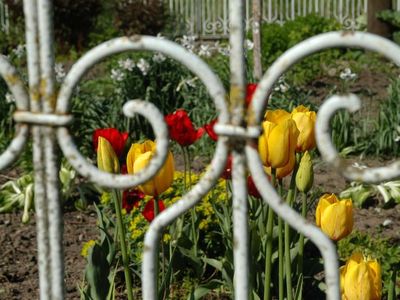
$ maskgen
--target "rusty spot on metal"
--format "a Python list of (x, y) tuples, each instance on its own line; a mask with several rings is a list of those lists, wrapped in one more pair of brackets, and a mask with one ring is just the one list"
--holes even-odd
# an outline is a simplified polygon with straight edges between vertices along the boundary
[(47, 102), (48, 102), (50, 107), (54, 110), (56, 106), (57, 98), (57, 93), (53, 93), (51, 94), (45, 98)]
[(39, 91), (41, 95), (45, 95), (46, 93), (47, 83), (47, 79), (43, 78), (40, 81), (39, 87)]
[(354, 35), (354, 31), (342, 31), (341, 34), (341, 36), (345, 37), (346, 36), (353, 36)]
[(133, 36), (129, 36), (128, 39), (133, 42), (137, 42), (141, 41), (142, 36), (140, 35), (131, 35)]
[(4, 77), (4, 78), (6, 82), (10, 85), (14, 85), (20, 82), (19, 78), (15, 75), (13, 74), (9, 74)]
[(39, 90), (37, 86), (30, 88), (30, 93), (32, 101), (36, 101), (36, 102), (40, 100), (40, 94)]
[(230, 91), (230, 103), (232, 107), (238, 107), (238, 106), (243, 104), (244, 103), (243, 94), (243, 89), (241, 89), (241, 87), (237, 85), (232, 85)]

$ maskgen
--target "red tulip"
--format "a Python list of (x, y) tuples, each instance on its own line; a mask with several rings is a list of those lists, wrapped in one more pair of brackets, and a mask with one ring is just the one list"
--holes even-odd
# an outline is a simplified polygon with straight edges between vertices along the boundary
[(232, 155), (229, 155), (225, 166), (225, 169), (221, 176), (223, 179), (230, 180), (231, 178), (232, 161)]
[(130, 213), (133, 208), (133, 207), (137, 207), (139, 206), (139, 202), (144, 199), (144, 193), (137, 189), (132, 189), (134, 190), (126, 190), (123, 192), (122, 201), (122, 208), (125, 209), (127, 213)]
[(246, 106), (249, 106), (252, 100), (253, 96), (254, 93), (257, 87), (257, 84), (253, 83), (248, 83), (246, 87), (246, 96), (245, 100), (246, 102)]
[(261, 196), (252, 178), (252, 176), (248, 176), (247, 181), (247, 186), (249, 195), (250, 195), (256, 198), (261, 198)]
[(106, 128), (102, 129), (96, 129), (93, 134), (93, 143), (95, 151), (97, 151), (98, 145), (98, 140), (99, 136), (103, 137), (110, 143), (114, 150), (117, 156), (120, 157), (123, 153), (126, 141), (127, 141), (128, 137), (128, 132), (121, 132), (117, 129), (115, 128)]
[(215, 132), (214, 129), (214, 125), (217, 123), (218, 119), (214, 119), (209, 123), (205, 125), (204, 124), (204, 128), (207, 133), (212, 140), (216, 141), (218, 140), (218, 136)]
[(177, 142), (182, 146), (188, 146), (192, 144), (204, 134), (204, 128), (195, 129), (186, 111), (181, 108), (173, 113), (165, 116), (165, 120), (168, 126), (171, 139)]
[[(154, 215), (154, 199), (151, 199), (151, 200), (147, 202), (143, 211), (142, 214), (144, 217), (148, 222), (152, 222), (155, 216)], [(158, 202), (159, 212), (162, 212), (165, 208), (165, 207), (162, 201), (160, 200), (156, 201)]]

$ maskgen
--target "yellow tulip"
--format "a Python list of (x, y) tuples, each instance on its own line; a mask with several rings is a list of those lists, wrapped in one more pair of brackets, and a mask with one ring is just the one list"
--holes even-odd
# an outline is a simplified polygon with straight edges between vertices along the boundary
[(97, 161), (98, 168), (103, 171), (105, 171), (111, 173), (119, 173), (120, 169), (118, 158), (112, 146), (108, 141), (108, 140), (100, 136), (99, 136), (98, 140)]
[(307, 193), (311, 188), (313, 184), (313, 167), (311, 157), (308, 151), (306, 151), (303, 155), (300, 162), (298, 170), (296, 176), (296, 186), (300, 192)]
[(279, 109), (275, 110), (267, 110), (267, 111), (264, 117), (266, 121), (269, 121), (273, 123), (278, 124), (283, 122), (286, 120), (291, 118), (291, 114), (288, 112), (282, 109)]
[(316, 211), (316, 224), (321, 228), (323, 232), (329, 236), (332, 240), (337, 241), (343, 238), (348, 235), (352, 231), (353, 225), (353, 220), (352, 203), (351, 199), (338, 200), (334, 194), (324, 194), (320, 199)]
[[(293, 155), (291, 155), (290, 154), (289, 161), (285, 166), (278, 168), (276, 168), (276, 177), (277, 179), (281, 179), (289, 175), (293, 171), (295, 164), (296, 160), (294, 152)], [(264, 168), (267, 174), (271, 175), (271, 167), (267, 167), (269, 168)]]
[(340, 268), (340, 275), (341, 285), (342, 299), (347, 300), (380, 300), (382, 292), (381, 273), (381, 268), (377, 260), (365, 258), (360, 252), (354, 252), (347, 262), (346, 265)]
[(292, 111), (291, 117), (295, 122), (298, 129), (300, 133), (297, 142), (296, 152), (303, 152), (307, 150), (311, 150), (316, 147), (315, 132), (316, 113), (313, 111), (309, 111), (309, 109), (301, 105), (296, 108)]
[[(170, 187), (173, 181), (174, 173), (174, 161), (172, 153), (169, 150), (166, 161), (162, 167), (153, 178), (139, 186), (139, 188), (144, 194), (152, 196), (158, 196)], [(137, 173), (146, 167), (149, 163), (155, 152), (156, 148), (156, 144), (149, 140), (148, 140), (141, 144), (132, 144), (127, 156), (127, 170), (129, 174)]]

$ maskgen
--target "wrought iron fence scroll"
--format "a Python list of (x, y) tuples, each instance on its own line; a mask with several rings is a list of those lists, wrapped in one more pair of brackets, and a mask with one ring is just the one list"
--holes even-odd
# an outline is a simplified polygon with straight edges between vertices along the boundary
[[(67, 127), (73, 120), (69, 109), (72, 92), (84, 74), (97, 63), (112, 55), (123, 52), (143, 50), (160, 52), (180, 62), (192, 71), (206, 86), (217, 108), (219, 123), (214, 129), (220, 137), (210, 167), (199, 182), (180, 200), (158, 215), (151, 224), (145, 238), (142, 272), (143, 297), (147, 300), (156, 300), (157, 282), (156, 266), (158, 245), (162, 229), (199, 202), (202, 198), (215, 184), (223, 170), (229, 153), (233, 154), (233, 224), (235, 279), (234, 299), (247, 300), (249, 293), (248, 210), (247, 206), (246, 173), (248, 168), (265, 202), (282, 218), (317, 245), (324, 259), (327, 299), (340, 300), (338, 264), (335, 246), (319, 229), (305, 220), (281, 199), (265, 175), (257, 150), (257, 141), (261, 131), (261, 123), (266, 104), (266, 96), (280, 76), (299, 60), (317, 51), (334, 47), (359, 47), (378, 52), (400, 65), (400, 48), (388, 40), (366, 33), (333, 32), (314, 37), (297, 45), (282, 55), (264, 75), (255, 93), (253, 102), (246, 112), (244, 105), (245, 70), (243, 49), (244, 35), (244, 3), (240, 0), (229, 1), (231, 57), (230, 64), (231, 72), (230, 103), (225, 102), (226, 93), (220, 80), (202, 60), (182, 47), (170, 41), (148, 36), (122, 37), (105, 42), (89, 51), (73, 65), (56, 96), (53, 71), (54, 61), (51, 12), (53, 3), (49, 0), (24, 0), (28, 61), (29, 89), (25, 88), (15, 69), (4, 57), (0, 56), (0, 72), (16, 99), (17, 110), (14, 115), (16, 123), (16, 134), (10, 145), (0, 157), (0, 169), (4, 169), (17, 159), (27, 142), (30, 130), (33, 138), (33, 154), (35, 177), (35, 203), (37, 218), (39, 275), (40, 279), (40, 299), (64, 299), (64, 274), (62, 240), (62, 219), (57, 175), (59, 168), (56, 151), (58, 145), (71, 164), (83, 177), (104, 187), (125, 188), (139, 185), (152, 177), (162, 165), (166, 157), (168, 148), (168, 131), (160, 111), (150, 103), (139, 100), (128, 101), (123, 108), (125, 115), (131, 117), (136, 113), (142, 114), (152, 124), (157, 140), (157, 153), (145, 171), (135, 175), (114, 175), (100, 171), (88, 162), (79, 152)], [(379, 181), (400, 175), (398, 162), (387, 167), (360, 171), (345, 165), (337, 156), (329, 135), (329, 119), (340, 108), (356, 109), (359, 103), (355, 96), (334, 97), (326, 101), (319, 114), (317, 124), (317, 139), (320, 152), (327, 161), (347, 178), (368, 181)]]

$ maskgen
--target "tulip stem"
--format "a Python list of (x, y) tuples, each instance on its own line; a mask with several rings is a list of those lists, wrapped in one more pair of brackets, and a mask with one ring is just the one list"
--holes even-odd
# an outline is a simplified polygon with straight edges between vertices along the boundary
[[(265, 269), (264, 296), (264, 300), (268, 300), (271, 299), (271, 282), (272, 268), (271, 270), (272, 264), (272, 237), (274, 221), (274, 211), (269, 205), (268, 209), (267, 224), (266, 240), (265, 259)], [(271, 173), (271, 181), (274, 188), (276, 184), (276, 169), (272, 168)]]
[[(187, 178), (188, 176), (189, 188), (190, 188), (192, 183), (191, 180), (191, 175), (190, 156), (189, 149), (186, 147), (182, 146), (182, 150), (183, 152), (185, 169), (184, 178), (185, 192), (187, 189)], [(193, 252), (195, 257), (197, 257), (198, 253), (198, 238), (196, 228), (195, 226), (196, 222), (196, 215), (195, 208), (190, 209), (192, 228), (193, 248)]]
[[(283, 223), (282, 218), (278, 217), (278, 250), (279, 270), (279, 300), (283, 300), (284, 298), (284, 267), (283, 260), (284, 262), (283, 243)], [(278, 192), (281, 198), (283, 195), (283, 189), (282, 182), (281, 178), (278, 182)]]
[(128, 300), (133, 300), (132, 278), (129, 266), (129, 261), (126, 243), (125, 238), (126, 238), (125, 229), (123, 223), (122, 215), (121, 210), (121, 191), (114, 189), (112, 191), (116, 214), (117, 222), (117, 228), (119, 235), (122, 259), (126, 284)]
[[(304, 235), (300, 234), (299, 238), (298, 247), (298, 257), (297, 272), (299, 276), (302, 276), (301, 279), (300, 286), (303, 286), (302, 281), (303, 283), (303, 276), (302, 275), (303, 271), (303, 267), (304, 247)], [(304, 219), (306, 217), (307, 201), (307, 195), (306, 193), (302, 193), (302, 202), (301, 215)]]
[[(285, 221), (284, 227), (285, 261), (285, 268), (287, 295), (287, 300), (293, 300), (292, 283), (291, 257), (290, 252), (290, 228), (289, 224)], [(298, 168), (300, 155), (296, 155), (296, 161), (291, 178), (291, 179), (287, 196), (287, 204), (292, 207), (296, 191), (296, 184), (295, 180)]]
[(397, 279), (396, 273), (397, 273), (395, 268), (391, 273), (391, 279), (388, 291), (388, 300), (393, 300), (397, 299), (396, 296), (396, 277)]

